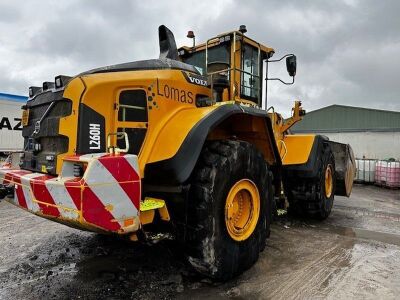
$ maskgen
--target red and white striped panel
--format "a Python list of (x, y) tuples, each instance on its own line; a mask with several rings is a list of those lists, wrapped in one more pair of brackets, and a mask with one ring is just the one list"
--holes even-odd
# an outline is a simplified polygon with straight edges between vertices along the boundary
[[(41, 209), (39, 205), (36, 201), (34, 201), (35, 197), (33, 194), (31, 187), (31, 180), (35, 179), (35, 178), (43, 176), (43, 174), (36, 173), (32, 173), (30, 174), (26, 174), (20, 177), (20, 180), (21, 186), (16, 186), (16, 193), (19, 202), (20, 202), (20, 198), (24, 198), (26, 204), (26, 208), (31, 211), (35, 213), (36, 213), (42, 210)], [(18, 192), (22, 190), (22, 194)]]
[(141, 195), (141, 187), (137, 156), (133, 155), (113, 155), (103, 154), (86, 155), (67, 158), (71, 161), (88, 163), (83, 178), (72, 178), (54, 177), (44, 174), (21, 170), (0, 169), (0, 183), (15, 185), (14, 199), (8, 200), (34, 213), (40, 213), (50, 217), (60, 218), (71, 223), (75, 226), (84, 223), (109, 231), (118, 232), (124, 232), (131, 229), (125, 228), (126, 220), (138, 218)]
[(12, 183), (12, 177), (15, 176), (27, 174), (33, 173), (32, 172), (24, 170), (18, 170), (20, 169), (14, 170), (16, 169), (2, 168), (4, 169), (0, 169), (0, 183), (6, 185)]
[(137, 157), (133, 155), (126, 155), (122, 156), (103, 156), (97, 159), (92, 160), (88, 166), (84, 176), (85, 186), (82, 199), (83, 217), (89, 222), (112, 231), (118, 231), (123, 230), (125, 220), (133, 218), (138, 216), (138, 212), (141, 193), (140, 179), (138, 170)]

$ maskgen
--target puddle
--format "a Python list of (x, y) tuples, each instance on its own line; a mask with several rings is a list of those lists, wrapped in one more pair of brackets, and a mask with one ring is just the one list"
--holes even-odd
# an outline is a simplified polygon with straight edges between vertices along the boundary
[(355, 213), (353, 214), (358, 215), (374, 217), (384, 219), (388, 219), (394, 221), (400, 221), (400, 214), (398, 213), (389, 212), (380, 210), (371, 210), (367, 208), (359, 207), (353, 207), (335, 204), (335, 210), (344, 210), (348, 212), (350, 211)]
[(338, 226), (331, 226), (326, 228), (331, 232), (344, 236), (359, 238), (363, 239), (372, 240), (395, 245), (400, 246), (400, 235), (389, 233), (384, 232), (374, 231), (358, 228), (354, 228)]

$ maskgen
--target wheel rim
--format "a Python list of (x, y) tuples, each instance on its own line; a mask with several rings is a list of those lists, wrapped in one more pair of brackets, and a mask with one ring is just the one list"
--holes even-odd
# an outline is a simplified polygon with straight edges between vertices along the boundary
[(256, 185), (250, 179), (244, 179), (237, 182), (230, 190), (226, 199), (225, 212), (225, 220), (227, 231), (231, 238), (237, 241), (243, 241), (250, 237), (254, 231), (258, 221), (260, 210), (260, 196)]
[(333, 181), (332, 170), (332, 166), (329, 164), (326, 169), (325, 172), (325, 194), (328, 199), (332, 194), (333, 190)]

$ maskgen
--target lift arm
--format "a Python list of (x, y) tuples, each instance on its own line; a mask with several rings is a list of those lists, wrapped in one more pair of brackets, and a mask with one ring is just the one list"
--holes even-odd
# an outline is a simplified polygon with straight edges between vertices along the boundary
[(292, 110), (293, 113), (291, 117), (284, 122), (280, 128), (280, 133), (282, 134), (284, 133), (293, 126), (293, 125), (302, 120), (302, 118), (305, 114), (306, 113), (301, 106), (301, 101), (295, 101), (295, 104)]

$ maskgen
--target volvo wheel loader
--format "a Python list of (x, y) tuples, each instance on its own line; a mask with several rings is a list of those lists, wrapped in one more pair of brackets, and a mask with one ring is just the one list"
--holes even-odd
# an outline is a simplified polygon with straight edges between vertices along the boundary
[[(246, 27), (211, 38), (202, 44), (177, 48), (172, 32), (164, 26), (159, 26), (160, 58), (132, 62), (93, 69), (73, 77), (57, 76), (53, 82), (45, 82), (39, 87), (29, 87), (29, 101), (23, 107), (23, 126), (24, 148), (18, 165), (3, 167), (0, 172), (0, 194), (10, 202), (39, 216), (79, 229), (126, 236), (132, 240), (145, 239), (150, 230), (170, 231), (182, 245), (188, 262), (199, 272), (217, 280), (226, 280), (246, 270), (256, 262), (266, 243), (274, 210), (285, 201), (291, 213), (322, 220), (329, 216), (335, 195), (350, 195), (354, 173), (354, 158), (350, 146), (334, 142), (323, 136), (290, 134), (290, 129), (305, 113), (299, 101), (295, 102), (290, 118), (285, 119), (271, 107), (267, 110), (262, 109), (262, 100), (268, 84), (267, 65), (278, 60), (271, 60), (275, 50), (246, 36)], [(286, 64), (290, 77), (296, 75), (296, 56), (286, 55)], [(193, 31), (188, 36), (194, 38)]]

